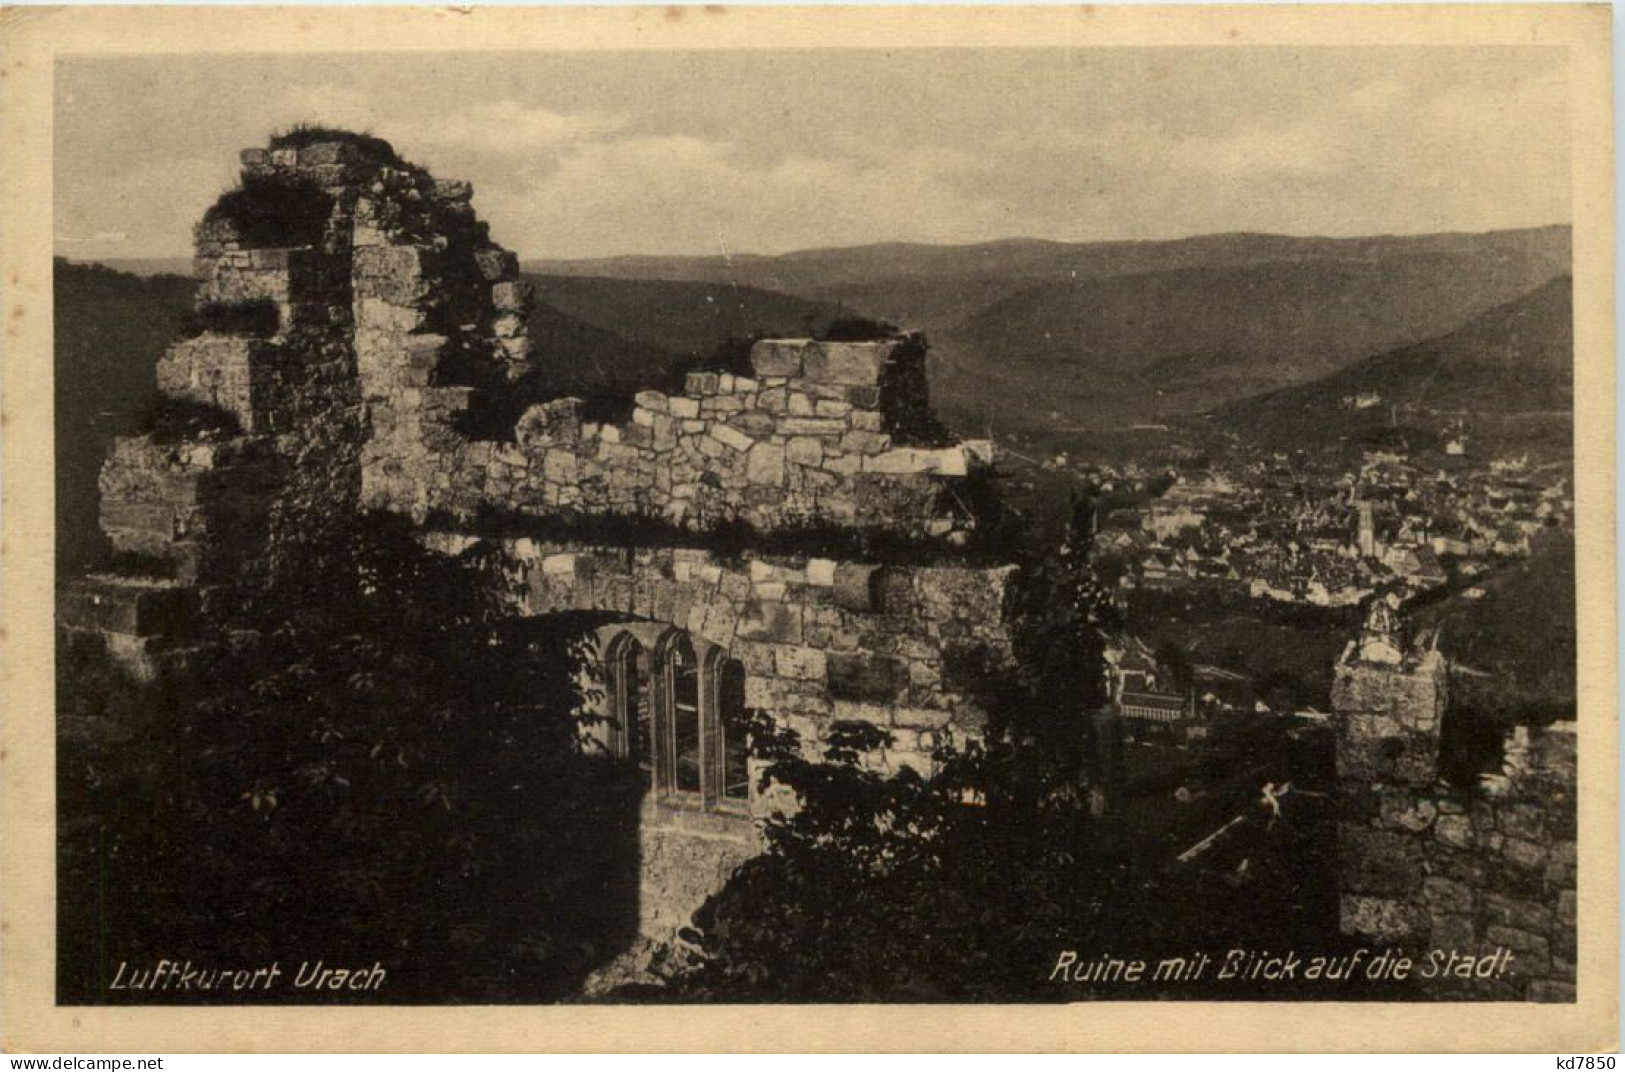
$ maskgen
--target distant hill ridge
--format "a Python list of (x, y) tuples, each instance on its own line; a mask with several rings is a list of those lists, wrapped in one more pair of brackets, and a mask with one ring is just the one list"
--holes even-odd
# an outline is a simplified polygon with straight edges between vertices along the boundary
[(612, 333), (639, 347), (651, 347), (678, 356), (705, 356), (714, 351), (721, 340), (761, 333), (815, 334), (841, 313), (837, 304), (743, 285), (705, 281), (623, 280), (592, 277), (527, 274), (538, 303), (576, 320)]
[(1447, 232), (1409, 236), (1305, 237), (1249, 232), (1233, 232), (1174, 239), (1071, 242), (1029, 238), (1014, 238), (958, 245), (892, 242), (846, 247), (820, 247), (781, 254), (677, 255), (633, 255), (580, 259), (541, 259), (524, 262), (526, 271), (540, 274), (733, 282), (803, 293), (849, 279), (880, 275), (949, 275), (1044, 276), (1077, 271), (1094, 275), (1113, 275), (1167, 268), (1286, 259), (1369, 259), (1394, 254), (1483, 252), (1501, 246), (1511, 251), (1561, 247), (1565, 263), (1570, 230), (1566, 224), (1481, 233)]
[[(1456, 414), (1466, 418), (1563, 413), (1573, 404), (1573, 314), (1571, 277), (1557, 277), (1524, 295), (1486, 311), (1453, 330), (1422, 342), (1361, 360), (1321, 378), (1247, 399), (1219, 409), (1213, 417), (1220, 423), (1260, 439), (1282, 441), (1357, 435), (1384, 422), (1417, 421), (1422, 413), (1434, 416), (1434, 426)], [(1363, 395), (1372, 404), (1367, 409), (1355, 409), (1347, 401)]]
[[(1025, 425), (1108, 428), (1120, 422), (1160, 421), (1315, 379), (1355, 361), (1434, 337), (1569, 270), (1570, 228), (1551, 226), (1475, 234), (1319, 238), (1241, 232), (1168, 240), (1070, 243), (1024, 237), (949, 247), (900, 242), (731, 257), (631, 257), (528, 262), (540, 302), (566, 319), (549, 316), (549, 336), (570, 368), (558, 370), (571, 383), (603, 373), (617, 382), (638, 377), (648, 366), (704, 355), (724, 338), (761, 331), (804, 333), (846, 310), (925, 329), (936, 347), (937, 395), (947, 415)], [(190, 269), (188, 260), (125, 262), (139, 272)]]
[(948, 418), (1003, 427), (1108, 429), (1119, 425), (1167, 420), (1322, 376), (1352, 362), (1439, 335), (1570, 270), (1570, 233), (1566, 225), (1472, 234), (1322, 238), (1236, 233), (1173, 240), (1069, 243), (1023, 238), (951, 247), (900, 243), (800, 251), (776, 256), (644, 257), (534, 262), (527, 267), (554, 275), (605, 280), (725, 283), (832, 303), (926, 331), (936, 349), (935, 394)]
[[(779, 254), (682, 255), (623, 255), (599, 258), (527, 259), (524, 271), (539, 275), (730, 282), (798, 293), (872, 275), (961, 275), (969, 273), (1025, 277), (1075, 271), (1096, 275), (1113, 275), (1175, 267), (1288, 259), (1367, 259), (1395, 253), (1464, 253), (1500, 249), (1551, 254), (1567, 264), (1570, 226), (1556, 225), (1477, 233), (1465, 232), (1347, 237), (1296, 236), (1254, 232), (1229, 232), (1172, 239), (1075, 242), (1019, 237), (964, 244), (889, 242), (846, 247), (819, 247)], [(100, 258), (99, 263), (134, 275), (191, 274), (190, 256), (164, 258)]]

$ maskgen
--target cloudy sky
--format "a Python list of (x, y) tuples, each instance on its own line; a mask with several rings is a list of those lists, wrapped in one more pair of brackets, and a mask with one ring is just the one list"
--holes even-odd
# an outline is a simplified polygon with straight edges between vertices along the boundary
[(1569, 126), (1562, 50), (1533, 48), (891, 50), (248, 56), (63, 60), (58, 69), (55, 133), (57, 251), (76, 259), (187, 256), (191, 222), (234, 180), (236, 152), (299, 120), (369, 129), (442, 177), (468, 178), (497, 239), (527, 258), (652, 253), (759, 253), (894, 240), (952, 243), (1018, 236), (1076, 240), (1164, 237), (1237, 230), (1330, 235), (1479, 230), (1569, 221)]

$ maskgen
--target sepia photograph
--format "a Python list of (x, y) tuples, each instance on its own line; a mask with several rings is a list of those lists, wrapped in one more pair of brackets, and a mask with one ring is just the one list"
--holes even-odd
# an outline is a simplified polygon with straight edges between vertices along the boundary
[[(1581, 999), (1582, 958), (1614, 971), (1613, 841), (1581, 852), (1583, 798), (1611, 830), (1617, 787), (1581, 779), (1588, 748), (1613, 767), (1613, 651), (1582, 689), (1583, 591), (1613, 602), (1613, 546), (1587, 562), (1576, 536), (1612, 524), (1612, 373), (1602, 352), (1604, 487), (1587, 502), (1577, 485), (1577, 248), (1612, 247), (1611, 217), (1577, 192), (1576, 50), (1529, 33), (1520, 43), (1033, 40), (1019, 45), (845, 40), (706, 48), (707, 10), (648, 12), (687, 35), (662, 46), (550, 47), (545, 33), (487, 46), (143, 48), (56, 52), (49, 71), (49, 291), (49, 467), (47, 720), (52, 883), (48, 980), (54, 1006), (981, 1005), (1164, 1002), (1571, 1006)], [(1587, 878), (1604, 883), (1594, 946), (1578, 912)]]

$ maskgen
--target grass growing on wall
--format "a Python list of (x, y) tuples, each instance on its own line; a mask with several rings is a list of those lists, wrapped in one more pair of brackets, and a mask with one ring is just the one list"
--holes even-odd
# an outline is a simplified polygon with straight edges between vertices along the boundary
[(286, 130), (275, 134), (268, 143), (271, 150), (301, 149), (320, 144), (338, 143), (357, 146), (367, 155), (399, 166), (401, 159), (389, 142), (366, 131), (354, 131), (312, 123), (297, 123)]
[(461, 517), (442, 511), (432, 512), (425, 525), (429, 530), (500, 539), (528, 538), (547, 543), (639, 549), (682, 548), (705, 551), (723, 560), (743, 560), (750, 554), (761, 556), (810, 557), (893, 565), (987, 567), (1008, 564), (1017, 557), (1017, 549), (974, 542), (958, 548), (938, 540), (879, 530), (864, 530), (813, 517), (796, 526), (763, 530), (742, 519), (730, 519), (702, 528), (675, 524), (661, 517), (641, 514), (594, 515), (577, 511), (554, 511), (542, 515), (483, 506), (473, 517)]
[(332, 198), (312, 180), (299, 176), (274, 173), (244, 173), (239, 186), (222, 194), (204, 215), (204, 227), (225, 225), (232, 230), (246, 247), (267, 249), (315, 246), (321, 242), (332, 207)]
[(281, 315), (277, 304), (269, 299), (259, 298), (233, 301), (204, 301), (187, 317), (181, 328), (181, 334), (186, 337), (195, 337), (205, 333), (268, 338), (276, 333), (280, 326)]
[(242, 434), (241, 424), (234, 414), (216, 405), (187, 399), (157, 396), (143, 409), (139, 421), (139, 428), (142, 433), (152, 435), (157, 442), (169, 444), (207, 437), (228, 437)]

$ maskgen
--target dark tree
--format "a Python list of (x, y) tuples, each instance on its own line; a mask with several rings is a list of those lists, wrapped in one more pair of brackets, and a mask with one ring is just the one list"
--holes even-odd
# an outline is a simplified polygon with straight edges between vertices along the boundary
[(869, 758), (892, 743), (890, 731), (867, 723), (837, 722), (810, 757), (802, 742), (762, 717), (752, 731), (753, 750), (767, 762), (762, 784), (789, 787), (800, 803), (794, 813), (766, 822), (768, 852), (745, 867), (696, 917), (699, 967), (675, 983), (680, 997), (821, 1000), (940, 1000), (1027, 996), (1076, 997), (1047, 988), (1045, 960), (1074, 927), (1103, 925), (1123, 907), (1142, 903), (1133, 888), (1140, 876), (1096, 861), (1082, 788), (1089, 716), (1104, 700), (1103, 655), (1109, 605), (1089, 572), (1092, 509), (1080, 502), (1069, 535), (1048, 562), (1028, 573), (1015, 667), (980, 652), (962, 652), (955, 672), (979, 691), (989, 719), (980, 741), (956, 742), (946, 735), (929, 778), (909, 769), (877, 769)]
[(1159, 667), (1167, 676), (1167, 680), (1160, 683), (1166, 689), (1171, 689), (1183, 693), (1191, 687), (1194, 681), (1194, 669), (1189, 655), (1184, 648), (1170, 640), (1165, 640), (1157, 645), (1155, 655)]
[(403, 521), (368, 519), (288, 550), (275, 585), (215, 624), (230, 639), (169, 680), (144, 688), (108, 672), (93, 653), (68, 654), (61, 665), (63, 862), (62, 981), (64, 997), (107, 1001), (105, 983), (118, 962), (181, 956), (212, 963), (383, 962), (392, 979), (378, 1000), (535, 999), (558, 994), (629, 941), (635, 920), (635, 787), (584, 749), (576, 710), (584, 692), (575, 646), (584, 623), (561, 618), (527, 624), (513, 621), (502, 605), (504, 582), (495, 560), (478, 548), (456, 557), (425, 551)]
[(818, 336), (824, 341), (857, 342), (882, 341), (896, 337), (899, 333), (897, 326), (884, 321), (858, 315), (845, 315), (832, 320)]
[(1059, 547), (1029, 571), (1020, 590), (1014, 636), (1016, 659), (1025, 682), (1026, 701), (1017, 707), (1017, 724), (1001, 728), (1016, 746), (1028, 745), (1029, 762), (1038, 769), (1041, 791), (1056, 792), (1063, 782), (1079, 783), (1085, 766), (1085, 754), (1092, 745), (1089, 719), (1110, 701), (1105, 660), (1107, 637), (1121, 625), (1107, 590), (1092, 566), (1091, 550), (1096, 528), (1094, 500), (1083, 496), (1074, 500), (1068, 527)]

